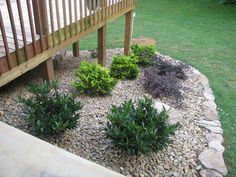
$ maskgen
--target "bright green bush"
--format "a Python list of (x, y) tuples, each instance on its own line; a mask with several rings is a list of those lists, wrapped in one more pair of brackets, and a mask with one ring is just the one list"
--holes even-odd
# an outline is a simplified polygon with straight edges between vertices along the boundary
[(74, 98), (58, 91), (59, 84), (56, 80), (50, 84), (47, 81), (42, 84), (38, 85), (36, 84), (29, 87), (29, 92), (33, 95), (28, 98), (20, 97), (19, 101), (23, 104), (23, 112), (27, 115), (27, 119), (28, 123), (32, 126), (38, 136), (42, 137), (55, 134), (59, 134), (67, 129), (75, 128), (79, 118), (78, 110), (82, 108), (81, 102), (76, 102)]
[(108, 69), (102, 67), (98, 64), (89, 62), (81, 62), (80, 66), (75, 72), (76, 79), (72, 82), (72, 86), (76, 89), (81, 93), (87, 94), (90, 95), (104, 95), (111, 92), (117, 83), (117, 80), (111, 77)]
[(137, 77), (139, 73), (139, 69), (137, 63), (136, 65), (137, 60), (136, 62), (135, 58), (131, 58), (130, 56), (114, 56), (112, 62), (110, 70), (110, 73), (112, 77), (123, 80), (126, 79), (133, 79), (137, 78)]
[(159, 114), (155, 108), (154, 108), (152, 100), (145, 97), (146, 98), (138, 100), (136, 107), (132, 100), (125, 102), (119, 107), (113, 105), (111, 110), (107, 117), (109, 120), (105, 129), (107, 137), (110, 138), (115, 146), (124, 150), (131, 154), (136, 154), (139, 152), (146, 154), (150, 152), (155, 152), (162, 149), (170, 143), (171, 143), (170, 135), (174, 134), (176, 129), (176, 125), (171, 125), (167, 124), (167, 119), (168, 117), (166, 109), (161, 112)]
[(136, 44), (133, 44), (131, 47), (131, 48), (133, 55), (137, 57), (138, 61), (137, 60), (138, 65), (142, 66), (146, 66), (152, 64), (154, 62), (155, 62), (156, 57), (155, 52), (156, 54), (156, 50), (154, 46), (144, 46)]

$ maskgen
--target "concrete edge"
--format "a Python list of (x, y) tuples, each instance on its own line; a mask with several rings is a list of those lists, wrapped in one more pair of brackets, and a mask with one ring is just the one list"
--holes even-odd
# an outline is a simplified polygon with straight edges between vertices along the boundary
[(24, 132), (8, 125), (0, 121), (0, 176), (3, 177), (94, 177), (92, 176), (101, 177), (125, 177), (120, 174), (94, 163), (89, 161), (46, 142)]

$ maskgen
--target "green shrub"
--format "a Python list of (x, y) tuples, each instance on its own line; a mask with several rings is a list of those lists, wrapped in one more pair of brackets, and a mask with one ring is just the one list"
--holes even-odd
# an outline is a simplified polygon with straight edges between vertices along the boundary
[(156, 54), (155, 56), (156, 50), (154, 46), (142, 46), (137, 44), (133, 44), (131, 47), (131, 48), (133, 55), (137, 57), (138, 59), (138, 65), (142, 66), (146, 66), (152, 64), (154, 61), (155, 63)]
[(50, 84), (47, 82), (43, 82), (45, 83), (39, 85), (35, 84), (30, 86), (28, 90), (32, 95), (28, 98), (20, 97), (19, 101), (23, 104), (23, 112), (27, 115), (27, 119), (28, 123), (32, 126), (36, 133), (38, 135), (42, 137), (49, 135), (58, 134), (66, 130), (66, 129), (70, 129), (75, 128), (79, 118), (78, 110), (82, 108), (81, 102), (76, 102), (74, 97), (69, 96), (64, 93), (60, 93), (58, 89), (59, 85), (58, 81), (55, 81)]
[(76, 79), (72, 82), (72, 86), (77, 89), (80, 93), (82, 93), (90, 95), (103, 95), (111, 92), (117, 83), (117, 80), (111, 77), (108, 69), (102, 67), (98, 64), (89, 62), (81, 62), (80, 66), (75, 72)]
[(112, 61), (110, 75), (111, 73), (111, 76), (121, 80), (128, 79), (133, 79), (137, 78), (137, 77), (139, 73), (139, 69), (137, 63), (136, 65), (137, 60), (136, 62), (135, 58), (131, 58), (130, 56), (114, 56)]
[(131, 154), (136, 154), (139, 152), (146, 154), (150, 152), (155, 152), (162, 149), (170, 143), (171, 143), (170, 135), (174, 134), (176, 129), (176, 125), (171, 125), (167, 124), (167, 119), (168, 117), (166, 109), (161, 112), (159, 114), (155, 108), (154, 108), (152, 100), (145, 97), (146, 98), (138, 100), (137, 105), (138, 106), (134, 106), (134, 102), (132, 100), (125, 102), (119, 107), (113, 105), (111, 110), (107, 117), (109, 120), (105, 129), (107, 137), (110, 138), (115, 146), (124, 150)]

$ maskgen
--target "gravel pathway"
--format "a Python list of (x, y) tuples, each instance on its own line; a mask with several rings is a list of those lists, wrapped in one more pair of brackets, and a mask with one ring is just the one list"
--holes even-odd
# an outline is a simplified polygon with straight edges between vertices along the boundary
[[(190, 177), (199, 176), (199, 173), (203, 168), (198, 159), (198, 155), (207, 147), (208, 143), (206, 138), (207, 130), (199, 127), (199, 121), (204, 119), (204, 110), (202, 106), (206, 99), (203, 94), (203, 88), (198, 77), (190, 67), (185, 70), (188, 79), (182, 82), (182, 86), (181, 91), (184, 98), (182, 107), (176, 107), (173, 100), (166, 98), (161, 101), (177, 109), (182, 116), (182, 120), (178, 129), (175, 134), (173, 143), (159, 153), (154, 153), (147, 156), (142, 155), (130, 156), (114, 148), (109, 140), (105, 138), (103, 130), (106, 124), (106, 115), (112, 104), (118, 105), (128, 99), (135, 99), (143, 97), (143, 95), (149, 96), (144, 91), (142, 87), (141, 80), (142, 74), (136, 81), (120, 81), (112, 93), (113, 94), (103, 97), (96, 97), (78, 96), (78, 100), (82, 101), (84, 106), (81, 112), (81, 117), (80, 122), (77, 128), (66, 132), (58, 137), (53, 137), (45, 140), (78, 155), (108, 168), (128, 176), (141, 177), (160, 177), (158, 176)], [(0, 115), (0, 120), (20, 129), (24, 131), (32, 134), (32, 130), (27, 126), (22, 113), (21, 107), (17, 102), (17, 95), (28, 95), (25, 85), (42, 80), (38, 76), (37, 69), (28, 73), (0, 90)], [(73, 69), (77, 67), (78, 63), (76, 59), (70, 56), (69, 52), (67, 60), (63, 61), (61, 65), (55, 71), (56, 78), (60, 79), (61, 89), (66, 92), (71, 93), (71, 88), (70, 84), (73, 79)], [(120, 49), (108, 50), (108, 58), (110, 59), (112, 54), (118, 54), (123, 51)], [(91, 60), (89, 51), (81, 51), (81, 58)], [(164, 59), (176, 64), (177, 61), (170, 58), (162, 56)]]

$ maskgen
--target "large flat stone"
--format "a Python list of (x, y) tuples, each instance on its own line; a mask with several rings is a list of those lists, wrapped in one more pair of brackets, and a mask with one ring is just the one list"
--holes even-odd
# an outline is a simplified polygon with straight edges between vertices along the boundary
[[(200, 74), (200, 71), (195, 68), (191, 68), (194, 74), (195, 74), (203, 78), (204, 78), (204, 76), (201, 72)], [(207, 78), (206, 77), (206, 79), (207, 79)], [(208, 80), (207, 81), (208, 83)]]
[(214, 140), (210, 141), (208, 144), (209, 148), (211, 148), (221, 153), (223, 153), (225, 149), (222, 145), (220, 141)]
[[(203, 85), (208, 85), (209, 83), (209, 82), (208, 78), (204, 75), (200, 73), (199, 75), (198, 73), (196, 74), (200, 76), (199, 80), (202, 84)], [(199, 71), (198, 70), (198, 72), (199, 72)]]
[(214, 101), (215, 99), (215, 98), (211, 89), (208, 84), (203, 84), (204, 90), (203, 94), (207, 100), (209, 100)]
[(202, 121), (199, 121), (200, 126), (209, 126), (216, 127), (220, 127), (221, 125), (220, 121), (216, 120), (210, 121), (204, 120), (200, 120)]
[(57, 147), (50, 144), (10, 126), (4, 123), (0, 122), (0, 143), (1, 141), (0, 150), (0, 176), (3, 177), (124, 177), (123, 175), (119, 174), (97, 164), (91, 162), (82, 158)]
[(204, 112), (205, 110), (204, 116), (205, 114), (205, 119), (208, 120), (212, 121), (213, 120), (219, 120), (218, 113), (215, 109), (205, 109)]
[(198, 157), (203, 166), (207, 168), (208, 169), (214, 170), (220, 173), (225, 176), (227, 175), (227, 170), (226, 166), (224, 162), (223, 155), (217, 151), (213, 149), (206, 149)]
[(164, 109), (168, 110), (167, 111), (171, 109), (172, 108), (168, 105), (164, 103), (158, 101), (154, 101), (154, 105), (155, 107), (158, 111), (159, 112), (160, 112)]
[(214, 141), (212, 140), (216, 141), (220, 141), (218, 142), (222, 143), (224, 142), (223, 136), (221, 134), (209, 133), (206, 135), (206, 139), (209, 141)]
[(155, 105), (154, 103), (155, 108), (159, 111), (158, 112), (164, 111), (162, 110), (164, 109), (168, 111), (169, 118), (168, 119), (168, 123), (171, 125), (173, 125), (181, 122), (183, 119), (181, 115), (178, 110), (177, 110), (174, 108), (170, 107), (170, 106), (165, 104), (158, 101), (155, 101)]
[(216, 111), (217, 107), (217, 106), (214, 101), (209, 100), (207, 101), (206, 101), (202, 104), (205, 104), (203, 105), (210, 108), (211, 109), (215, 109)]
[(202, 170), (200, 172), (200, 176), (203, 177), (223, 177), (221, 174), (215, 171), (207, 169)]
[(213, 133), (219, 134), (223, 134), (223, 129), (220, 127), (204, 126), (206, 127), (203, 127), (209, 130)]

